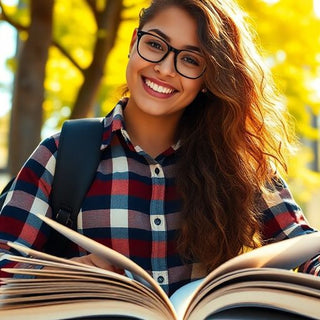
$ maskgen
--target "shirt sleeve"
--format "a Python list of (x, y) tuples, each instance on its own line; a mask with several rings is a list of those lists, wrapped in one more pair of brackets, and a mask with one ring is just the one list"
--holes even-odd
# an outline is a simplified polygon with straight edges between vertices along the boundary
[[(285, 181), (282, 178), (278, 177), (274, 180), (274, 186), (270, 192), (266, 192), (262, 194), (258, 202), (259, 204), (259, 209), (263, 212), (262, 221), (262, 238), (265, 243), (270, 243), (286, 239), (313, 232), (317, 232), (318, 231), (310, 226), (302, 210), (295, 201)], [(313, 274), (320, 275), (320, 255), (316, 255), (314, 258), (299, 267), (299, 271)]]
[[(44, 251), (44, 247), (50, 234), (50, 228), (37, 217), (37, 215), (44, 215), (49, 217), (53, 216), (49, 200), (55, 168), (57, 149), (57, 136), (53, 136), (45, 140), (38, 146), (25, 163), (18, 174), (7, 195), (2, 209), (0, 213), (0, 268), (15, 266), (15, 264), (5, 259), (5, 255), (1, 255), (1, 253), (7, 253), (13, 251), (6, 244), (8, 241), (15, 242), (40, 251)], [(5, 273), (1, 273), (1, 276), (9, 276)]]

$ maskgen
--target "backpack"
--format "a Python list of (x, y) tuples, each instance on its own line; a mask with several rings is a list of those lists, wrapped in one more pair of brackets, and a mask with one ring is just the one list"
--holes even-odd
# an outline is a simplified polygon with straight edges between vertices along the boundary
[[(91, 184), (96, 172), (101, 156), (100, 148), (103, 130), (103, 123), (100, 117), (84, 119), (69, 120), (65, 121), (61, 131), (57, 155), (55, 172), (50, 199), (53, 210), (53, 218), (60, 223), (69, 227), (75, 230), (77, 224), (76, 221), (84, 197)], [(52, 245), (48, 251), (61, 256), (61, 251), (65, 246), (67, 239), (59, 234), (54, 232), (54, 238), (49, 241)], [(11, 179), (1, 192), (0, 201), (0, 209), (1, 211), (6, 195), (15, 179)]]

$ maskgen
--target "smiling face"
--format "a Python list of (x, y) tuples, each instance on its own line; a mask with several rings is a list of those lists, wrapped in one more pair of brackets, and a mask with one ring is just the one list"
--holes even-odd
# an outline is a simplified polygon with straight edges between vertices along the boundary
[[(130, 59), (128, 63), (126, 75), (127, 77), (127, 83), (130, 93), (130, 98), (126, 108), (134, 109), (138, 113), (154, 117), (175, 117), (180, 118), (185, 107), (191, 103), (200, 91), (203, 84), (203, 80), (202, 76), (197, 79), (189, 79), (181, 75), (176, 71), (174, 63), (174, 52), (170, 52), (165, 59), (157, 63), (150, 62), (143, 59), (137, 51), (137, 30), (135, 30), (132, 38), (130, 50)], [(152, 19), (143, 26), (142, 31), (151, 33), (159, 37), (164, 40), (173, 47), (180, 50), (187, 50), (199, 48), (199, 41), (197, 35), (197, 26), (195, 20), (184, 10), (177, 7), (170, 7), (161, 11)]]

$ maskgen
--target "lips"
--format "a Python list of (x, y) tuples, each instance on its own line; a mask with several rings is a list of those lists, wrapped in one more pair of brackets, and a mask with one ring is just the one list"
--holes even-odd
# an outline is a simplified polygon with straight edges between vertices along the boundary
[(151, 89), (154, 92), (163, 95), (167, 95), (167, 96), (171, 95), (176, 91), (173, 87), (157, 83), (148, 78), (143, 78), (143, 81), (147, 88)]

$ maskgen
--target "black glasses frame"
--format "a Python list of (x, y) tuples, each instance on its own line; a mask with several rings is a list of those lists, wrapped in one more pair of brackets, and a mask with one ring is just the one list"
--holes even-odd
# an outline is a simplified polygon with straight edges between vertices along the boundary
[[(186, 78), (191, 79), (197, 79), (201, 77), (204, 73), (206, 69), (205, 65), (204, 69), (199, 76), (195, 77), (190, 77), (183, 74), (177, 69), (177, 57), (180, 52), (190, 52), (195, 53), (194, 51), (190, 50), (182, 49), (182, 50), (174, 48), (169, 44), (162, 38), (152, 33), (151, 33), (138, 29), (137, 32), (138, 41), (137, 44), (137, 50), (140, 57), (146, 61), (153, 63), (157, 63), (162, 61), (168, 56), (170, 52), (174, 52), (174, 66), (177, 73)], [(140, 41), (143, 35), (149, 35), (159, 39), (160, 40), (165, 43), (168, 49), (168, 50), (161, 59), (157, 60), (151, 60), (144, 57), (140, 52), (139, 47)]]

